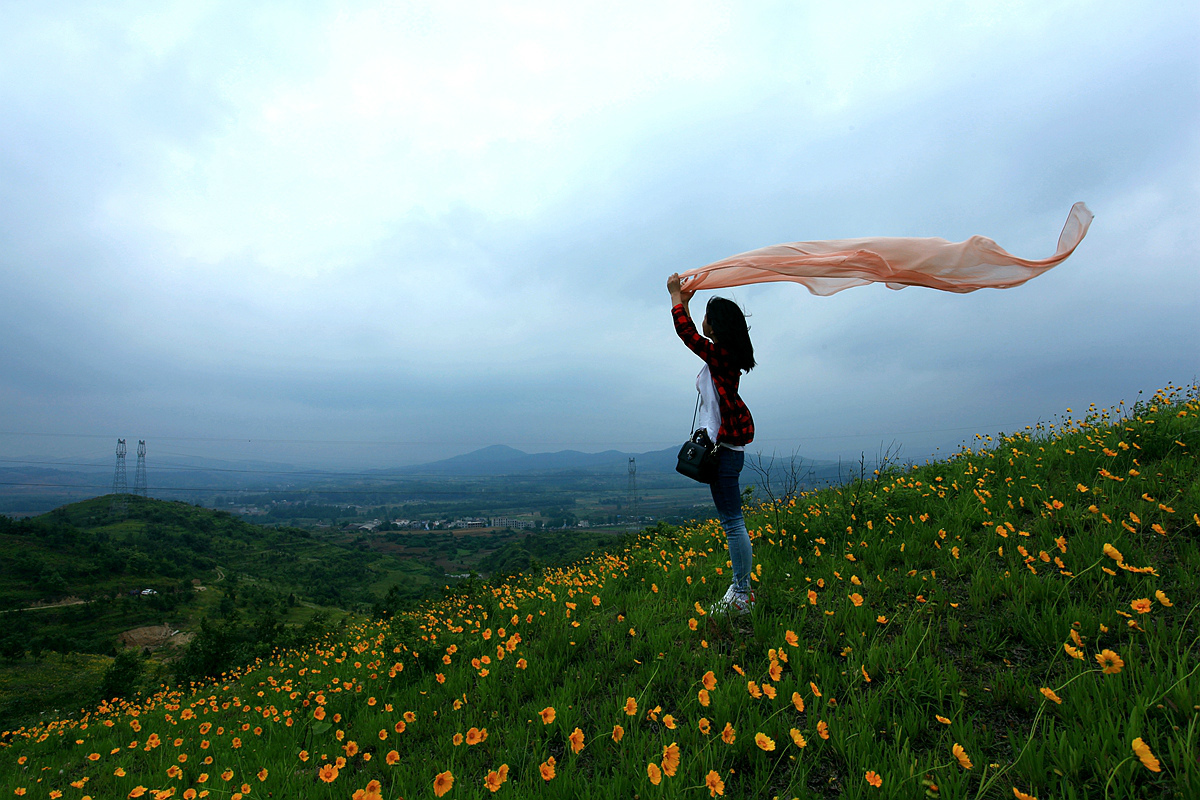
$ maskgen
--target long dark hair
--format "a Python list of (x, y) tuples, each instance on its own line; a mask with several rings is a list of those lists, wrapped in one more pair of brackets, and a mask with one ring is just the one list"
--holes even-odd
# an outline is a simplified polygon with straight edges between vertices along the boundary
[(756, 364), (753, 353), (753, 348), (749, 335), (749, 330), (744, 313), (736, 303), (723, 297), (714, 296), (708, 302), (706, 308), (706, 317), (714, 338), (721, 346), (732, 354), (734, 365), (745, 371), (751, 370)]

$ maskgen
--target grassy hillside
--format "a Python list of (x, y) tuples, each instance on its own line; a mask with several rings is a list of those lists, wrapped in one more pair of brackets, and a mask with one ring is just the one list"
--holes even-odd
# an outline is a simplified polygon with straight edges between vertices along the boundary
[(1099, 412), (991, 441), (939, 463), (747, 510), (755, 548), (757, 609), (735, 620), (704, 613), (729, 579), (724, 539), (715, 523), (650, 530), (618, 552), (459, 594), (390, 620), (364, 623), (309, 648), (277, 653), (208, 685), (165, 689), (136, 705), (116, 701), (77, 717), (8, 732), (0, 738), (0, 795), (85, 797), (488, 797), (659, 797), (1063, 798), (1200, 797), (1200, 463), (1200, 400), (1195, 388), (1165, 391), (1121, 417)]

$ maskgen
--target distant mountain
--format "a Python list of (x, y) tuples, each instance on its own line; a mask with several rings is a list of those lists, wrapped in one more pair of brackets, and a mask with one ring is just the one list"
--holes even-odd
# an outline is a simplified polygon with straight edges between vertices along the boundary
[(572, 450), (532, 454), (504, 445), (493, 445), (481, 449), (435, 462), (377, 471), (378, 474), (399, 475), (473, 476), (533, 473), (587, 472), (598, 473), (618, 473), (627, 471), (629, 458), (636, 458), (638, 471), (666, 472), (674, 470), (677, 448), (641, 453), (628, 453), (612, 450), (595, 453), (588, 453)]
[[(640, 453), (630, 453), (612, 450), (592, 454), (573, 450), (532, 454), (504, 445), (494, 445), (450, 458), (423, 464), (377, 471), (381, 475), (461, 477), (496, 476), (508, 474), (597, 473), (627, 473), (630, 458), (635, 458), (638, 473), (674, 473), (677, 461), (678, 447)], [(802, 459), (797, 461), (797, 469), (804, 476), (803, 483), (812, 486), (840, 483), (852, 475), (858, 464), (824, 460)], [(782, 479), (791, 467), (788, 459), (764, 457), (762, 466), (770, 471), (776, 480)], [(757, 482), (758, 477), (752, 465), (757, 463), (758, 454), (750, 450), (742, 476), (743, 485)]]

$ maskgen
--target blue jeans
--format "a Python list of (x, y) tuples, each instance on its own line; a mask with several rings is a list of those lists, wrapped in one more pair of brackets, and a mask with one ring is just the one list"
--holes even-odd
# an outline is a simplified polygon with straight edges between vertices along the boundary
[(718, 461), (717, 478), (709, 485), (719, 519), (725, 532), (733, 570), (732, 585), (736, 591), (744, 593), (749, 592), (750, 576), (752, 565), (752, 547), (743, 517), (741, 492), (739, 484), (739, 476), (744, 464), (744, 452), (721, 447), (718, 451)]

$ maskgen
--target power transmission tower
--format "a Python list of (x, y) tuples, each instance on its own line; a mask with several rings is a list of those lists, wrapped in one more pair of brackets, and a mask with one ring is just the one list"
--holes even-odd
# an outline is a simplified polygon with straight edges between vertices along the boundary
[(134, 494), (144, 497), (147, 497), (146, 454), (146, 444), (144, 440), (139, 440), (137, 451), (137, 457), (138, 457), (135, 474), (135, 481)]
[(628, 460), (628, 505), (631, 522), (631, 530), (636, 530), (639, 522), (638, 498), (637, 494), (636, 475), (636, 459), (631, 456)]
[(116, 458), (112, 492), (113, 496), (111, 510), (116, 513), (124, 513), (126, 506), (127, 484), (126, 465), (125, 458), (127, 453), (125, 439), (119, 439), (116, 448)]

